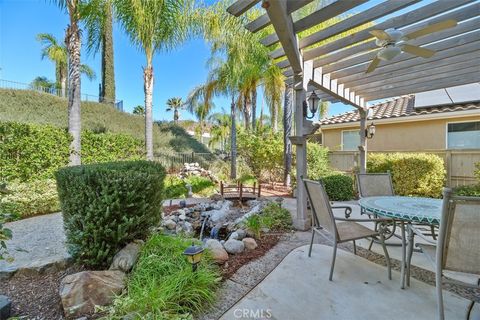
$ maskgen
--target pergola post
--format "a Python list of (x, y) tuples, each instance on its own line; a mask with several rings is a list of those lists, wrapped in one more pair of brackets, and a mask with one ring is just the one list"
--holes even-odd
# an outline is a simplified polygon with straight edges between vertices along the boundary
[(294, 226), (297, 230), (306, 230), (310, 228), (310, 221), (307, 212), (307, 197), (305, 187), (301, 179), (302, 176), (307, 177), (307, 151), (306, 138), (304, 135), (304, 124), (303, 103), (306, 98), (306, 86), (302, 74), (298, 74), (294, 77), (295, 103), (295, 111), (294, 115), (295, 121), (295, 135), (298, 139), (295, 144), (296, 150), (296, 169), (297, 191), (296, 197), (297, 201), (297, 212), (296, 217), (293, 222)]
[(360, 145), (358, 146), (359, 152), (359, 170), (361, 174), (366, 173), (367, 150), (367, 141), (365, 133), (366, 132), (367, 114), (368, 113), (366, 109), (359, 109), (360, 117), (360, 128), (359, 132), (360, 138)]

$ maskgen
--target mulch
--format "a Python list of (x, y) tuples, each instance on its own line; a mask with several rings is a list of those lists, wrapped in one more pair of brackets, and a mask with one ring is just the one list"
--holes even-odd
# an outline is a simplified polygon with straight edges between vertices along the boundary
[(7, 280), (0, 280), (0, 294), (5, 295), (12, 301), (12, 305), (11, 316), (21, 316), (22, 319), (48, 320), (63, 319), (63, 311), (59, 295), (59, 286), (62, 278), (67, 275), (83, 271), (83, 267), (73, 266), (62, 271), (56, 272), (48, 272), (41, 274), (35, 274), (29, 275), (17, 274)]
[(229, 259), (221, 268), (221, 273), (224, 279), (229, 279), (239, 268), (248, 263), (263, 256), (273, 247), (278, 243), (283, 233), (267, 233), (262, 235), (262, 238), (256, 240), (258, 246), (255, 250), (251, 250), (245, 251), (240, 254), (233, 255), (229, 255)]

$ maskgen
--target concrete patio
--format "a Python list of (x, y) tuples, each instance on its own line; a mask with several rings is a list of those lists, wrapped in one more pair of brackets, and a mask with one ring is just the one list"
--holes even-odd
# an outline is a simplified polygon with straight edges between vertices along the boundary
[[(436, 309), (435, 288), (412, 278), (411, 288), (403, 290), (399, 287), (400, 276), (399, 272), (393, 272), (393, 280), (387, 280), (386, 268), (343, 250), (338, 251), (333, 282), (328, 281), (332, 250), (329, 246), (314, 244), (312, 257), (308, 258), (308, 246), (303, 246), (294, 250), (258, 285), (223, 315), (221, 319), (322, 319), (434, 319)], [(468, 301), (448, 292), (444, 292), (446, 319), (461, 319), (465, 317)]]

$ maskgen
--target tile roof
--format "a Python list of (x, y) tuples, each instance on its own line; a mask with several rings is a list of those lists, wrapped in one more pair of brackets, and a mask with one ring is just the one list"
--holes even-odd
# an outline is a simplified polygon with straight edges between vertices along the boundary
[[(471, 110), (478, 109), (480, 115), (480, 101), (469, 103), (445, 105), (441, 106), (425, 107), (414, 109), (415, 95), (406, 95), (393, 100), (380, 103), (371, 107), (373, 110), (372, 116), (368, 118), (369, 120), (384, 119), (390, 119), (394, 118), (415, 116), (448, 112)], [(321, 125), (325, 125), (355, 122), (360, 120), (359, 112), (357, 110), (326, 118), (320, 121)]]

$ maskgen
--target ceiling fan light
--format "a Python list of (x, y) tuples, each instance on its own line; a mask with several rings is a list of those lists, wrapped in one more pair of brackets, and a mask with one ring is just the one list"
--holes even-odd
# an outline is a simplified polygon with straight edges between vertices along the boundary
[(395, 46), (389, 46), (380, 50), (377, 55), (378, 58), (384, 61), (388, 61), (393, 59), (395, 57), (401, 53), (401, 49)]

